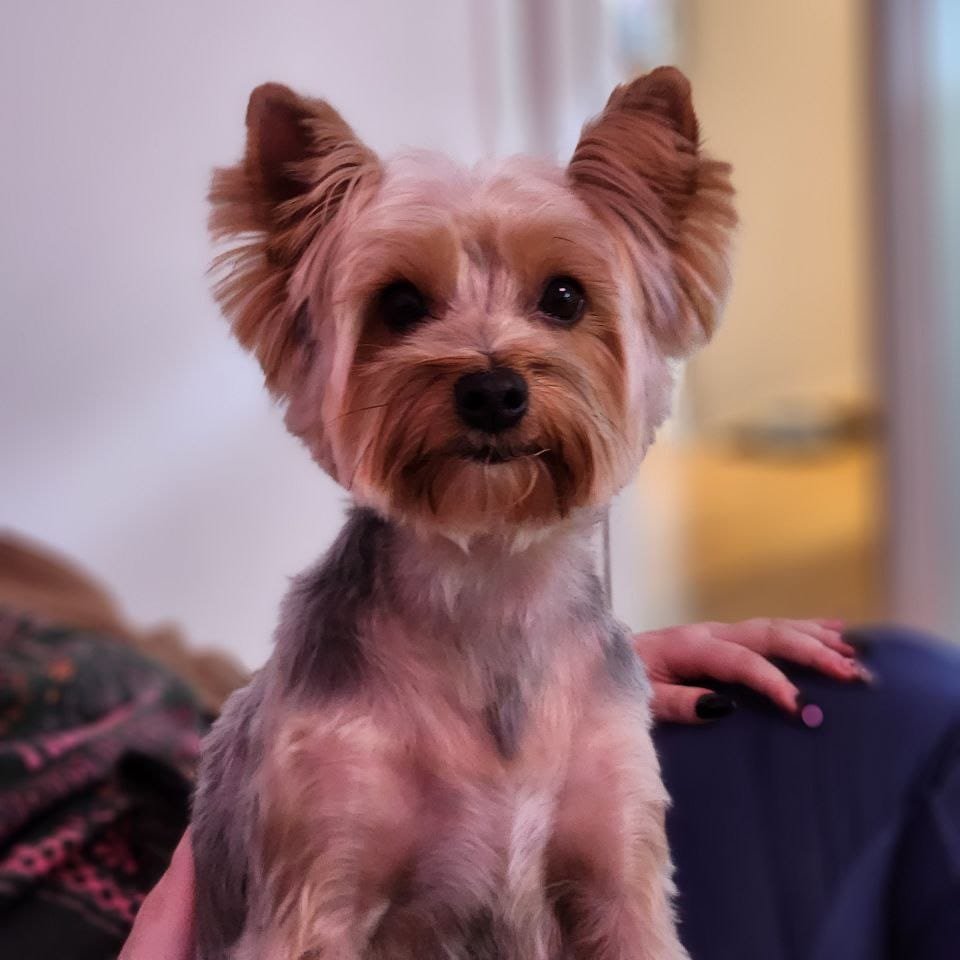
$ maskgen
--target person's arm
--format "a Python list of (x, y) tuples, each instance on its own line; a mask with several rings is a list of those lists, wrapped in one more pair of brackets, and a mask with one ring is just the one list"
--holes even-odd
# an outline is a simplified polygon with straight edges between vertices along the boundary
[(142, 904), (129, 937), (118, 960), (193, 960), (194, 952), (193, 926), (194, 914), (194, 869), (189, 829), (174, 852), (169, 868)]

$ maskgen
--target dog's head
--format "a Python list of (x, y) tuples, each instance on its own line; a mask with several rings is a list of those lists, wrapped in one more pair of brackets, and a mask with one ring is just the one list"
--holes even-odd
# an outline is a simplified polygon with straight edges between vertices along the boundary
[(247, 147), (242, 164), (215, 172), (211, 194), (213, 234), (231, 245), (217, 260), (223, 271), (216, 292), (240, 342), (257, 355), (271, 390), (287, 407), (287, 424), (318, 460), (357, 500), (393, 517), (438, 529), (458, 539), (504, 527), (541, 527), (603, 502), (628, 481), (668, 410), (672, 384), (671, 363), (710, 337), (728, 282), (727, 249), (734, 218), (728, 167), (701, 154), (688, 82), (677, 70), (663, 67), (615, 90), (601, 115), (587, 125), (566, 169), (519, 157), (486, 169), (462, 170), (440, 156), (410, 155), (382, 163), (329, 105), (270, 83), (253, 91), (247, 114)]

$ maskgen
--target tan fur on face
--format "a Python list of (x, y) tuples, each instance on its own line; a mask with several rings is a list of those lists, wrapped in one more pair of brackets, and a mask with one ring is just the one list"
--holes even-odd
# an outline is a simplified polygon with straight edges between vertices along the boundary
[[(624, 388), (624, 349), (617, 327), (615, 286), (601, 246), (591, 249), (579, 242), (584, 227), (557, 216), (501, 224), (467, 210), (444, 231), (430, 233), (428, 246), (420, 234), (392, 236), (389, 253), (378, 258), (386, 267), (385, 277), (413, 278), (430, 299), (433, 316), (419, 328), (402, 336), (388, 332), (375, 314), (366, 316), (338, 427), (343, 447), (360, 453), (346, 484), (360, 495), (380, 500), (389, 512), (426, 520), (464, 533), (526, 522), (545, 523), (611, 494), (633, 440)], [(460, 375), (502, 365), (523, 374), (530, 388), (530, 410), (521, 424), (503, 439), (491, 440), (468, 430), (458, 421), (453, 404), (453, 387)], [(571, 329), (561, 328), (539, 313), (536, 306), (547, 280), (569, 274), (583, 282), (590, 303), (583, 319)], [(470, 451), (488, 443), (518, 456), (509, 462), (486, 465), (466, 458)], [(369, 299), (377, 289), (357, 294)]]

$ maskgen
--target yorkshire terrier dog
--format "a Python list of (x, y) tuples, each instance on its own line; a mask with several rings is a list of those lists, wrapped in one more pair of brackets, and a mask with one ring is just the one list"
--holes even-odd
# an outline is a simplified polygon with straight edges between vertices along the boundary
[(614, 493), (628, 483), (669, 409), (676, 362), (710, 337), (728, 282), (728, 244), (735, 221), (728, 167), (702, 154), (687, 81), (675, 68), (660, 68), (616, 89), (564, 168), (523, 157), (469, 170), (421, 152), (381, 162), (328, 104), (267, 83), (249, 98), (245, 159), (213, 176), (212, 231), (227, 246), (216, 293), (239, 341), (256, 355), (291, 430), (356, 502), (339, 539), (320, 563), (296, 579), (284, 603), (273, 655), (249, 686), (233, 696), (206, 742), (193, 819), (200, 960), (678, 960), (686, 956), (675, 929), (665, 811), (668, 803), (651, 740), (648, 685), (626, 628), (614, 619), (595, 569), (591, 535)]

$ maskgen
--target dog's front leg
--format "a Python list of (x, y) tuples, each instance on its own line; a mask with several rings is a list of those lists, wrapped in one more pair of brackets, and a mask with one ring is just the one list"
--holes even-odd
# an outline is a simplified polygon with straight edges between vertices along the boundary
[(395, 878), (407, 862), (414, 843), (412, 825), (415, 806), (403, 766), (395, 762), (386, 737), (369, 718), (321, 717), (310, 715), (287, 719), (269, 752), (263, 772), (261, 862), (263, 866), (264, 887), (259, 914), (259, 956), (273, 960), (359, 960), (363, 956), (377, 924), (387, 908)]
[(665, 830), (665, 814), (668, 803), (645, 718), (628, 709), (619, 717), (613, 703), (594, 710), (574, 742), (568, 778), (561, 797), (548, 860), (548, 879), (565, 945), (575, 960), (687, 960), (687, 955), (678, 938), (674, 921), (672, 870)]

